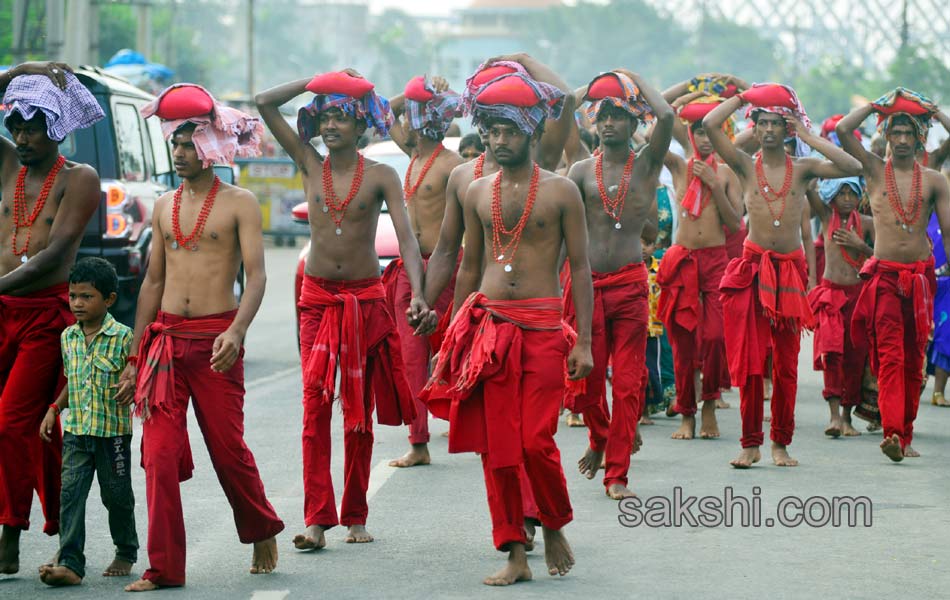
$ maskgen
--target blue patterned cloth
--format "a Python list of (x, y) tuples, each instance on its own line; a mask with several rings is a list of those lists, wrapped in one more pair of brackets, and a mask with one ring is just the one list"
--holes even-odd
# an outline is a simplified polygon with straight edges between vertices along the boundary
[(394, 116), (387, 99), (371, 91), (360, 99), (340, 94), (317, 94), (312, 101), (298, 111), (297, 127), (300, 138), (307, 142), (319, 134), (319, 116), (321, 112), (333, 108), (339, 108), (346, 114), (360, 120), (365, 120), (367, 126), (373, 128), (377, 136), (384, 137), (395, 122)]
[[(539, 125), (548, 118), (558, 119), (563, 108), (565, 95), (560, 89), (552, 85), (536, 81), (523, 73), (511, 73), (497, 78), (481, 87), (472, 107), (472, 124), (481, 129), (486, 121), (494, 118), (512, 120), (519, 129), (528, 135), (532, 135)], [(538, 99), (538, 103), (528, 107), (516, 106), (508, 104), (487, 104), (479, 101), (482, 93), (494, 83), (513, 77), (519, 78), (533, 90)]]
[(95, 98), (73, 73), (65, 72), (66, 88), (61, 90), (47, 75), (21, 75), (13, 78), (7, 88), (3, 98), (3, 104), (7, 106), (7, 113), (4, 120), (6, 126), (12, 114), (19, 113), (23, 119), (29, 121), (40, 111), (45, 115), (48, 137), (54, 141), (61, 142), (73, 131), (91, 126), (105, 116), (101, 107)]

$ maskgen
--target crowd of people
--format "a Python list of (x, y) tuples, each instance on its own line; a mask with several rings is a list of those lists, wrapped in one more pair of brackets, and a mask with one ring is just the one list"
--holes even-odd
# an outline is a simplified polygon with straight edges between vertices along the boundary
[[(260, 211), (253, 193), (218, 180), (212, 166), (257, 153), (265, 126), (298, 167), (310, 210), (311, 246), (299, 301), (303, 401), (304, 529), (292, 539), (298, 551), (319, 551), (330, 527), (345, 526), (347, 543), (367, 543), (368, 492), (375, 424), (409, 427), (409, 450), (389, 464), (403, 468), (431, 463), (429, 414), (448, 421), (448, 450), (481, 455), (494, 545), (509, 558), (484, 584), (507, 585), (532, 578), (527, 559), (540, 526), (548, 574), (565, 576), (576, 560), (562, 529), (574, 518), (555, 435), (562, 410), (588, 429), (589, 443), (577, 470), (591, 480), (602, 470), (605, 494), (616, 501), (633, 496), (627, 472), (653, 414), (679, 415), (678, 439), (699, 439), (718, 439), (723, 390), (738, 387), (742, 436), (733, 467), (744, 470), (759, 462), (768, 420), (772, 463), (790, 468), (801, 338), (814, 331), (814, 368), (823, 372), (831, 438), (856, 436), (855, 414), (883, 432), (882, 453), (893, 462), (921, 455), (910, 445), (927, 364), (936, 371), (933, 403), (943, 406), (950, 361), (947, 315), (950, 194), (941, 166), (950, 152), (950, 141), (931, 153), (924, 148), (933, 118), (950, 131), (950, 119), (924, 96), (901, 87), (845, 115), (830, 117), (816, 134), (793, 88), (714, 72), (660, 91), (635, 72), (616, 68), (573, 91), (554, 70), (526, 54), (487, 59), (456, 94), (442, 77), (415, 77), (391, 100), (379, 95), (370, 81), (350, 69), (289, 82), (256, 95), (260, 119), (220, 104), (198, 84), (173, 84), (141, 111), (159, 120), (182, 184), (154, 204), (152, 253), (131, 329), (107, 312), (116, 299), (116, 272), (103, 259), (74, 260), (86, 225), (101, 198), (96, 170), (61, 157), (58, 146), (71, 131), (91, 125), (104, 115), (93, 97), (62, 63), (24, 63), (0, 75), (10, 141), (0, 137), (0, 575), (18, 572), (20, 533), (28, 528), (33, 489), (38, 491), (48, 535), (60, 534), (60, 550), (38, 573), (51, 586), (77, 585), (85, 578), (84, 506), (96, 473), (117, 553), (102, 575), (127, 577), (138, 557), (130, 449), (133, 415), (141, 417), (149, 567), (127, 592), (185, 585), (186, 543), (179, 484), (193, 473), (186, 418), (190, 400), (242, 542), (253, 545), (252, 574), (275, 570), (282, 522), (268, 501), (253, 455), (244, 441), (243, 339), (262, 301), (266, 280)], [(412, 158), (404, 178), (358, 151), (366, 131), (389, 137)], [(342, 408), (344, 447), (343, 497), (338, 514), (330, 469), (331, 418), (336, 400)], [(400, 256), (381, 276), (373, 239), (384, 202), (398, 237)], [(453, 122), (466, 115), (476, 129), (454, 152), (442, 143)], [(860, 128), (873, 115), (880, 125), (875, 152), (865, 148)], [(279, 108), (307, 93), (294, 130)], [(242, 264), (247, 284), (239, 305), (231, 287)], [(739, 132), (736, 116), (743, 108), (748, 127)]]

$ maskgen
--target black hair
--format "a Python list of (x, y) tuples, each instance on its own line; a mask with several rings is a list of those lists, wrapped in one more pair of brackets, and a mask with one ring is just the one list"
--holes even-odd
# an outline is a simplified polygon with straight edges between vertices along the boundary
[(470, 133), (461, 138), (458, 148), (459, 153), (463, 152), (466, 148), (471, 147), (475, 148), (480, 153), (484, 152), (485, 148), (479, 135), (475, 133)]
[(100, 292), (107, 299), (112, 293), (117, 292), (118, 284), (118, 279), (116, 271), (112, 264), (106, 260), (98, 257), (86, 257), (76, 262), (69, 274), (69, 284), (88, 283)]
[(198, 124), (188, 121), (183, 123), (178, 127), (173, 132), (172, 136), (176, 135), (180, 133), (185, 133), (194, 132)]
[(889, 128), (898, 125), (909, 126), (916, 130), (917, 130), (917, 126), (910, 116), (906, 114), (895, 114), (890, 121)]
[(586, 147), (588, 151), (593, 151), (594, 148), (596, 148), (597, 144), (595, 137), (588, 129), (584, 128), (579, 128), (578, 132), (580, 139)]
[(702, 118), (697, 120), (691, 123), (689, 127), (690, 131), (694, 132), (694, 134), (697, 129), (705, 129)]

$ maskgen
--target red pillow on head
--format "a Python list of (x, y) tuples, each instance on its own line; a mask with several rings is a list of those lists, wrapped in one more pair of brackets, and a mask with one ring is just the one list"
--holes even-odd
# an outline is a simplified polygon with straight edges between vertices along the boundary
[(205, 91), (198, 86), (190, 85), (185, 85), (169, 90), (161, 99), (155, 114), (162, 120), (172, 120), (185, 119), (208, 115), (214, 109), (214, 99)]
[(474, 76), (471, 83), (472, 87), (477, 88), (494, 79), (501, 76), (517, 72), (514, 68), (502, 65), (494, 65), (485, 68)]
[(692, 102), (680, 108), (679, 117), (691, 123), (694, 123), (701, 120), (714, 109), (719, 106), (721, 102)]
[(739, 89), (733, 84), (728, 84), (723, 92), (722, 91), (721, 97), (725, 99), (731, 98), (731, 97), (735, 96)]
[(521, 107), (531, 107), (536, 105), (541, 101), (534, 90), (520, 77), (505, 77), (484, 87), (476, 98), (476, 102), (482, 104), (506, 104)]
[(755, 106), (764, 107), (768, 107), (779, 106), (795, 110), (796, 106), (795, 100), (790, 92), (783, 86), (776, 84), (767, 84), (760, 86), (751, 88), (742, 93), (741, 96), (745, 101)]
[(594, 80), (589, 86), (587, 94), (587, 98), (591, 100), (599, 100), (608, 97), (620, 98), (625, 99), (626, 95), (618, 77), (612, 73), (605, 73)]
[(919, 103), (908, 99), (901, 95), (898, 95), (893, 104), (887, 107), (882, 107), (874, 105), (877, 110), (886, 117), (896, 113), (906, 113), (915, 116), (926, 115), (929, 111)]
[(405, 87), (404, 91), (404, 95), (406, 99), (418, 102), (428, 102), (435, 96), (432, 92), (426, 89), (424, 76), (417, 76), (410, 80)]
[(344, 72), (330, 72), (317, 75), (307, 84), (306, 89), (315, 94), (338, 94), (357, 98), (361, 98), (373, 90), (375, 86), (366, 78), (355, 77)]
[[(822, 124), (821, 130), (822, 136), (827, 137), (834, 131), (837, 124), (843, 117), (843, 114), (838, 114), (828, 117)], [(854, 131), (857, 133), (857, 130)]]

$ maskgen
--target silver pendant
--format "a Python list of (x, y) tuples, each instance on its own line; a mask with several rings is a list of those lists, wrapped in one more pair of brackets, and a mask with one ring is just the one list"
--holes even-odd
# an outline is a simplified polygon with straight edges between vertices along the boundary
[(189, 248), (186, 248), (194, 252), (198, 251), (198, 246), (196, 243)]
[(613, 185), (608, 188), (608, 192), (612, 193), (616, 191), (618, 188), (618, 186), (617, 185)]
[(616, 230), (620, 230), (622, 227), (621, 223), (620, 222), (616, 222), (614, 227)]
[(688, 215), (687, 211), (683, 211), (681, 214), (682, 218), (686, 219)]
[(335, 234), (339, 236), (342, 235), (342, 229), (338, 227), (335, 230)]
[(322, 208), (322, 212), (327, 213), (329, 212), (329, 207), (325, 205)]
[(504, 256), (505, 255), (501, 254), (497, 256), (497, 261), (499, 261), (499, 262), (504, 260)]
[(764, 192), (769, 192), (770, 190), (769, 186), (767, 184), (763, 189)]
[(27, 263), (29, 259), (27, 255), (26, 254), (22, 254), (24, 255), (21, 255), (21, 264), (25, 264)]
[(510, 264), (506, 264), (508, 265), (505, 265), (504, 270), (506, 272), (510, 272), (512, 271), (512, 267)]
[(906, 223), (902, 223), (901, 226), (905, 231), (908, 230), (908, 225)]
[(913, 227), (908, 227), (907, 230), (909, 233), (913, 233)]
[(773, 226), (777, 228), (780, 227), (781, 224), (779, 220), (777, 219), (773, 221)]
[(175, 240), (171, 242), (171, 249), (174, 250), (175, 250), (179, 249), (179, 245), (177, 241), (178, 240)]

